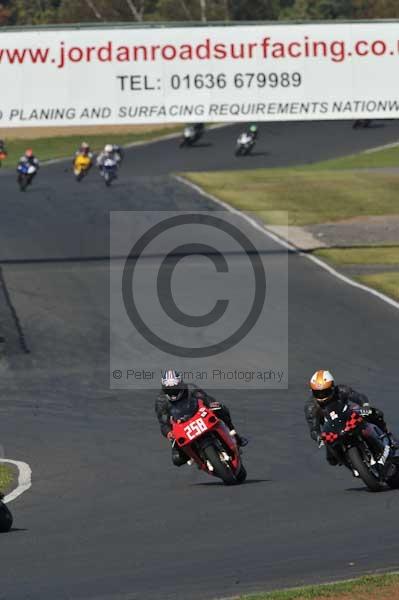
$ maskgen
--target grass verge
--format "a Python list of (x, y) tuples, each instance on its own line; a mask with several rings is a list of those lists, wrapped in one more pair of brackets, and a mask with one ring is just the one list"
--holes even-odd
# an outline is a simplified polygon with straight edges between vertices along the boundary
[(399, 184), (399, 173), (376, 173), (326, 170), (316, 172), (311, 169), (286, 168), (288, 169), (259, 169), (246, 171), (199, 173), (186, 173), (185, 177), (197, 184), (209, 193), (243, 211), (255, 212), (269, 225), (286, 225), (287, 212), (289, 225), (300, 226), (337, 221), (358, 216), (399, 214), (398, 192)]
[(0, 492), (4, 492), (5, 491), (9, 488), (12, 483), (14, 478), (12, 468), (7, 465), (3, 464), (0, 464)]
[(357, 579), (345, 582), (305, 587), (260, 594), (241, 596), (239, 600), (321, 600), (325, 598), (332, 600), (399, 600), (399, 574), (385, 574), (383, 575), (367, 576)]
[(395, 146), (395, 147), (374, 151), (363, 152), (358, 154), (320, 162), (308, 167), (313, 170), (338, 169), (358, 169), (389, 168), (399, 168), (399, 146)]
[[(384, 272), (376, 274), (364, 275), (360, 275), (356, 277), (357, 280), (397, 300), (399, 300), (399, 271), (397, 272)], [(399, 593), (398, 596), (399, 599)]]
[(6, 145), (8, 153), (7, 159), (3, 161), (3, 167), (15, 167), (18, 160), (27, 148), (31, 147), (40, 160), (44, 161), (58, 158), (71, 157), (78, 148), (83, 140), (89, 143), (93, 151), (97, 152), (104, 147), (107, 143), (123, 145), (140, 141), (146, 141), (169, 134), (181, 131), (181, 125), (174, 127), (162, 127), (156, 128), (150, 127), (146, 129), (141, 128), (137, 133), (121, 133), (115, 132), (86, 135), (76, 135), (33, 138), (29, 139), (10, 139), (6, 140)]
[(314, 254), (326, 261), (335, 265), (345, 266), (349, 265), (353, 266), (360, 265), (381, 265), (388, 266), (398, 265), (398, 271), (382, 272), (355, 276), (356, 280), (385, 294), (399, 301), (399, 246), (393, 247), (374, 247), (335, 249), (323, 249), (315, 251)]
[(365, 265), (369, 264), (376, 265), (398, 265), (399, 271), (399, 246), (383, 246), (381, 247), (344, 248), (321, 249), (314, 252), (314, 254), (326, 261), (339, 265)]

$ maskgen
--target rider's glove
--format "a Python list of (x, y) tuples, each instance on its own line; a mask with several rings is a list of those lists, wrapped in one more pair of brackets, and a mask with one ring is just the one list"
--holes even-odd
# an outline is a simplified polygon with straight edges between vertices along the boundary
[(321, 437), (319, 435), (317, 439), (318, 448), (322, 448), (325, 444)]
[(167, 438), (169, 441), (173, 441), (174, 440), (174, 436), (172, 431), (169, 431), (167, 434)]

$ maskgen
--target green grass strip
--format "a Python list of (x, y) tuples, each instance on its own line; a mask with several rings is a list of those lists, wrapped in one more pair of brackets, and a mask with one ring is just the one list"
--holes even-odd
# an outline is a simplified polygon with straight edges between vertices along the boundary
[(12, 483), (14, 478), (12, 468), (7, 465), (3, 464), (0, 464), (0, 492), (3, 492), (9, 488)]
[(31, 139), (14, 139), (6, 140), (6, 146), (8, 153), (8, 158), (2, 162), (5, 168), (15, 167), (19, 159), (24, 153), (27, 148), (32, 148), (36, 156), (42, 161), (60, 158), (72, 157), (80, 145), (83, 140), (89, 143), (93, 151), (97, 152), (103, 148), (107, 143), (123, 145), (140, 141), (148, 141), (169, 134), (181, 131), (181, 124), (180, 126), (159, 129), (135, 134), (133, 133), (107, 133), (95, 135), (79, 135), (65, 136)]
[(321, 249), (314, 252), (314, 254), (323, 259), (335, 264), (342, 265), (398, 265), (399, 271), (399, 246), (381, 246), (379, 247), (345, 248)]
[(357, 276), (356, 279), (362, 283), (374, 288), (383, 293), (399, 301), (399, 269), (398, 272), (385, 272), (376, 274), (366, 275)]
[(313, 170), (322, 170), (361, 169), (386, 168), (399, 168), (399, 146), (376, 151), (368, 152), (364, 152), (357, 154), (319, 162), (306, 167)]
[(332, 597), (337, 598), (341, 596), (347, 600), (354, 600), (359, 597), (374, 600), (381, 598), (388, 598), (387, 592), (392, 588), (399, 585), (399, 574), (386, 574), (382, 575), (365, 576), (358, 579), (338, 583), (309, 586), (260, 594), (240, 596), (240, 600), (313, 600)]
[(343, 171), (316, 171), (292, 168), (286, 169), (262, 169), (228, 172), (186, 173), (185, 176), (211, 194), (241, 210), (255, 213), (269, 225), (286, 225), (288, 216), (288, 224), (299, 226), (336, 221), (364, 215), (376, 215), (399, 214), (398, 190), (399, 186), (399, 174)]

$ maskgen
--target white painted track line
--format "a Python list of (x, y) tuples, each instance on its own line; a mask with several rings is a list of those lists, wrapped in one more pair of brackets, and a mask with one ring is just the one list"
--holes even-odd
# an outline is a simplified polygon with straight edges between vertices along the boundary
[(0, 458), (0, 463), (8, 463), (13, 465), (17, 467), (19, 472), (18, 477), (18, 484), (16, 488), (11, 492), (4, 497), (3, 502), (6, 503), (12, 502), (14, 500), (30, 488), (32, 484), (31, 476), (32, 472), (30, 467), (27, 463), (19, 461), (8, 459), (4, 459)]

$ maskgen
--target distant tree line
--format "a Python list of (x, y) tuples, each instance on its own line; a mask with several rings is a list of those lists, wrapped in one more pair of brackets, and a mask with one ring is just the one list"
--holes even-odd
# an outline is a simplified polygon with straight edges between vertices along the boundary
[(150, 21), (187, 21), (286, 20), (358, 19), (385, 18), (399, 18), (399, 0), (393, 0), (0, 0), (0, 26), (49, 24), (83, 22)]

